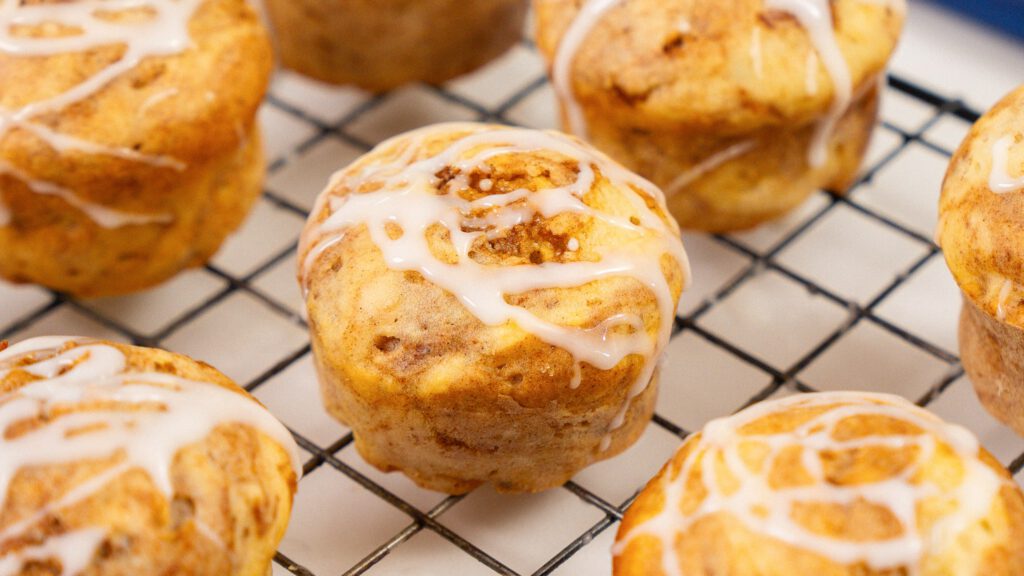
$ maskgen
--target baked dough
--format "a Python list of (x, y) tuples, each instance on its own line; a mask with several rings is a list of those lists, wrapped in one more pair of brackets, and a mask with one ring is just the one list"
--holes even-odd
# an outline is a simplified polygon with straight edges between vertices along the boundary
[(903, 0), (585, 0), (534, 0), (538, 46), (547, 58), (565, 129), (584, 138), (664, 189), (671, 211), (682, 227), (717, 232), (745, 229), (787, 213), (820, 187), (842, 193), (854, 182), (877, 117), (880, 82), (901, 30), (905, 8)]
[(887, 395), (843, 392), (801, 395), (759, 404), (711, 424), (692, 436), (641, 493), (625, 515), (615, 543), (614, 574), (618, 576), (794, 576), (799, 575), (836, 576), (1009, 576), (1024, 573), (1024, 495), (1008, 474), (968, 430), (947, 423), (901, 398)]
[(284, 66), (319, 80), (337, 84), (351, 84), (375, 92), (383, 91), (416, 81), (439, 84), (473, 70), (495, 59), (519, 41), (529, 0), (266, 0), (268, 13), (274, 25), (279, 53)]
[(1008, 95), (976, 123), (952, 159), (944, 181), (939, 210), (940, 220), (936, 238), (942, 247), (948, 265), (963, 294), (964, 304), (960, 326), (960, 345), (962, 362), (986, 409), (1024, 436), (1024, 304), (1024, 204), (1024, 86)]
[(179, 576), (265, 576), (288, 521), (301, 465), (291, 434), (260, 405), (214, 368), (168, 352), (93, 340), (50, 337), (27, 340), (0, 353), (0, 573), (13, 576), (132, 576), (165, 574)]
[(356, 447), (367, 461), (384, 470), (400, 470), (425, 488), (460, 494), (486, 482), (505, 492), (537, 491), (560, 485), (586, 465), (619, 453), (635, 441), (652, 415), (659, 361), (674, 324), (676, 305), (689, 273), (678, 231), (658, 189), (579, 141), (558, 133), (476, 124), (443, 124), (408, 133), (386, 142), (334, 176), (311, 215), (299, 249), (300, 279), (305, 288), (313, 348), (327, 410), (354, 431)]
[(148, 0), (126, 9), (98, 8), (95, 2), (5, 2), (0, 12), (0, 222), (0, 276), (15, 282), (34, 283), (81, 296), (115, 295), (150, 288), (186, 268), (204, 264), (245, 217), (261, 190), (264, 164), (255, 115), (266, 89), (272, 65), (269, 39), (256, 14), (244, 0), (181, 0), (174, 2)]

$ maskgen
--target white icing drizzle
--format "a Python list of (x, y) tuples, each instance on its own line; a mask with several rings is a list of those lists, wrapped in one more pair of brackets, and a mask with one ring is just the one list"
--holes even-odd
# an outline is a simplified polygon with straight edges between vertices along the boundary
[(819, 59), (817, 53), (813, 50), (808, 52), (806, 60), (805, 74), (805, 89), (808, 94), (812, 96), (818, 94), (818, 85), (817, 72), (819, 64)]
[[(1001, 487), (1009, 484), (979, 459), (979, 443), (968, 430), (945, 422), (900, 397), (882, 394), (838, 392), (798, 395), (753, 406), (734, 415), (709, 423), (699, 437), (691, 436), (680, 450), (691, 449), (676, 475), (664, 473), (658, 486), (665, 494), (663, 510), (629, 532), (616, 543), (614, 553), (619, 556), (633, 540), (646, 534), (662, 541), (662, 568), (667, 576), (682, 576), (675, 550), (676, 539), (699, 520), (723, 512), (742, 522), (749, 530), (844, 565), (862, 562), (875, 571), (903, 568), (912, 576), (920, 573), (922, 557), (932, 551), (940, 551), (968, 527), (986, 516)], [(887, 509), (901, 523), (901, 535), (888, 539), (853, 541), (833, 538), (810, 531), (793, 518), (795, 504), (846, 505), (861, 501)], [(833, 485), (826, 480), (822, 454), (875, 446), (917, 450), (913, 464), (892, 477), (855, 485)], [(923, 464), (930, 460), (941, 442), (953, 450), (963, 463), (964, 477), (958, 487), (946, 492), (917, 478)], [(920, 433), (874, 435), (839, 441), (832, 436), (837, 426), (847, 418), (877, 416), (904, 421), (920, 429)], [(795, 486), (773, 489), (768, 477), (783, 449), (801, 447), (801, 464), (812, 481)], [(777, 433), (741, 432), (742, 428), (767, 416), (801, 408), (825, 409), (793, 431)], [(917, 524), (917, 507), (924, 499), (947, 495), (956, 505), (956, 510), (938, 520), (929, 530)], [(688, 483), (700, 465), (700, 480), (708, 493), (692, 513), (684, 514), (682, 506)], [(740, 446), (760, 445), (766, 452), (758, 471), (750, 468), (740, 454)], [(707, 463), (720, 462), (729, 475), (730, 488), (723, 492), (717, 467)]]
[[(55, 96), (14, 109), (0, 108), (0, 139), (15, 127), (32, 133), (57, 152), (75, 151), (89, 154), (110, 156), (158, 167), (182, 171), (187, 167), (182, 161), (166, 156), (142, 154), (130, 148), (109, 146), (55, 131), (33, 120), (39, 116), (59, 112), (96, 94), (115, 79), (135, 68), (146, 58), (179, 54), (191, 46), (188, 25), (201, 0), (83, 0), (26, 6), (15, 0), (0, 0), (0, 52), (17, 57), (34, 57), (83, 52), (106, 46), (124, 45), (125, 50), (121, 58), (73, 87)], [(44, 185), (7, 164), (2, 173), (23, 180), (36, 194), (61, 189), (59, 196), (107, 228), (169, 221), (170, 215), (133, 216), (93, 205), (92, 209), (82, 208), (90, 205), (72, 192), (50, 183)], [(70, 36), (35, 38), (15, 34), (17, 27), (57, 24), (79, 32)], [(104, 14), (145, 8), (152, 16), (141, 22), (120, 23), (104, 18)], [(152, 98), (143, 105), (144, 110), (155, 103)], [(0, 226), (10, 224), (8, 219), (0, 219)], [(164, 91), (156, 96), (168, 97)]]
[[(90, 217), (95, 223), (104, 228), (114, 229), (130, 225), (141, 225), (155, 223), (168, 223), (174, 218), (167, 214), (134, 214), (107, 208), (101, 205), (83, 199), (70, 190), (48, 181), (34, 179), (24, 172), (0, 159), (0, 175), (7, 175), (19, 179), (36, 194), (58, 197)], [(5, 208), (0, 208), (0, 226), (8, 224), (10, 219), (10, 212)], [(7, 219), (3, 218), (3, 213), (7, 213)]]
[(992, 149), (992, 167), (989, 179), (989, 188), (993, 193), (1002, 194), (1024, 190), (1024, 174), (1015, 178), (1009, 174), (1009, 152), (1014, 140), (1008, 135), (1001, 138), (994, 143)]
[[(764, 0), (765, 8), (786, 12), (794, 16), (807, 32), (833, 82), (834, 96), (826, 116), (818, 123), (808, 154), (808, 161), (812, 167), (822, 167), (827, 159), (827, 146), (838, 121), (851, 105), (853, 88), (849, 68), (840, 49), (833, 26), (830, 0)], [(587, 0), (563, 36), (556, 52), (552, 72), (552, 84), (565, 109), (567, 129), (570, 133), (583, 137), (588, 135), (586, 120), (572, 87), (572, 67), (579, 49), (596, 25), (609, 10), (626, 0)], [(750, 49), (756, 73), (759, 78), (763, 75), (761, 51), (760, 29), (755, 27)], [(899, 3), (903, 0), (879, 0)]]
[(198, 518), (193, 518), (193, 522), (198, 532), (202, 534), (208, 540), (216, 545), (223, 550), (227, 550), (227, 547), (220, 535), (211, 527), (205, 522)]
[(173, 97), (177, 96), (180, 92), (179, 88), (175, 87), (171, 87), (160, 91), (147, 98), (140, 107), (138, 113), (140, 116), (145, 114), (158, 105)]
[(728, 146), (724, 149), (713, 154), (677, 176), (665, 189), (666, 196), (671, 198), (677, 194), (683, 189), (703, 176), (724, 164), (745, 154), (757, 146), (757, 142), (753, 140), (744, 140)]
[(1009, 279), (1005, 279), (998, 294), (996, 316), (999, 321), (1004, 321), (1007, 315), (1005, 306), (1009, 299), (1014, 285), (1013, 281)]
[(830, 0), (765, 0), (765, 7), (786, 12), (793, 15), (807, 32), (819, 56), (832, 80), (834, 92), (833, 100), (826, 115), (818, 124), (809, 150), (808, 161), (812, 167), (822, 167), (827, 160), (828, 144), (836, 125), (851, 104), (853, 87), (849, 68), (839, 47), (834, 28)]
[(762, 53), (762, 49), (761, 30), (760, 26), (755, 26), (752, 31), (750, 49), (750, 56), (753, 63), (756, 78), (760, 80), (764, 78), (764, 65)]
[[(647, 388), (671, 332), (676, 304), (660, 264), (662, 254), (675, 256), (683, 270), (685, 283), (690, 277), (689, 265), (673, 220), (662, 220), (635, 190), (642, 190), (665, 210), (663, 195), (654, 185), (631, 173), (604, 155), (558, 133), (474, 124), (442, 124), (421, 129), (381, 144), (379, 150), (391, 150), (405, 142), (397, 159), (339, 172), (319, 198), (311, 217), (317, 219), (325, 210), (328, 216), (318, 225), (306, 228), (298, 252), (305, 255), (299, 273), (305, 289), (313, 266), (326, 249), (339, 242), (348, 228), (365, 224), (388, 266), (394, 270), (419, 272), (429, 281), (451, 293), (463, 306), (483, 323), (492, 326), (512, 322), (534, 336), (573, 355), (575, 364), (570, 387), (578, 387), (581, 381), (581, 361), (601, 370), (610, 370), (631, 354), (644, 356), (643, 368), (610, 426), (610, 432), (622, 426), (630, 401)], [(549, 218), (572, 212), (636, 234), (639, 240), (599, 252), (600, 260), (523, 266), (484, 266), (469, 256), (474, 243), (537, 217)], [(660, 315), (658, 336), (653, 341), (637, 314), (617, 314), (590, 328), (565, 327), (542, 319), (526, 309), (506, 303), (506, 296), (535, 290), (578, 286), (610, 277), (633, 277), (649, 288), (656, 298)], [(457, 193), (468, 186), (468, 179), (456, 177), (443, 194), (438, 194), (437, 173), (448, 167), (462, 175), (491, 172), (488, 159), (509, 154), (526, 154), (547, 150), (579, 161), (576, 181), (563, 187), (533, 192), (523, 189), (467, 201)], [(597, 179), (598, 171), (623, 191), (635, 214), (635, 219), (593, 209), (583, 201)], [(438, 223), (448, 231), (459, 262), (455, 265), (439, 260), (432, 254), (425, 232)], [(428, 139), (454, 132), (465, 134), (436, 155), (420, 159), (414, 157)], [(375, 191), (336, 196), (335, 191), (344, 182), (351, 191), (372, 182)], [(387, 233), (387, 226), (397, 224), (404, 233), (394, 240)], [(614, 327), (631, 326), (630, 334), (611, 333)], [(606, 435), (601, 447), (606, 450), (611, 437)]]
[(0, 557), (0, 576), (16, 576), (22, 572), (22, 568), (28, 563), (34, 561), (44, 561), (55, 558), (60, 559), (63, 576), (76, 576), (84, 571), (89, 565), (93, 556), (105, 537), (104, 531), (97, 529), (90, 529), (77, 531), (47, 539), (43, 544), (36, 546), (26, 546), (13, 553)]
[(587, 123), (581, 107), (576, 98), (572, 83), (572, 70), (575, 59), (580, 47), (592, 30), (608, 11), (625, 0), (586, 0), (561, 40), (557, 49), (552, 70), (552, 84), (565, 109), (567, 129), (572, 134), (586, 138), (588, 134)]
[[(0, 396), (0, 510), (4, 507), (11, 482), (21, 469), (119, 457), (122, 461), (73, 488), (54, 503), (0, 530), (0, 545), (28, 537), (30, 530), (52, 513), (91, 497), (126, 471), (141, 468), (169, 499), (174, 495), (170, 472), (174, 458), (180, 449), (203, 440), (221, 424), (249, 425), (269, 436), (288, 452), (297, 477), (302, 474), (297, 448), (289, 432), (260, 405), (248, 397), (215, 384), (189, 381), (169, 374), (130, 371), (125, 355), (113, 345), (65, 337), (47, 337), (28, 340), (0, 352), (0, 381), (17, 369), (40, 379)], [(0, 576), (18, 575), (26, 562), (34, 560), (59, 559), (62, 566), (61, 576), (75, 576), (87, 567), (107, 533), (99, 527), (72, 531), (0, 555)], [(18, 423), (82, 404), (107, 406), (102, 409), (64, 413), (45, 420), (43, 425), (12, 437), (7, 434)], [(203, 533), (210, 532), (207, 526), (196, 526)], [(117, 406), (138, 408), (134, 410), (117, 410)]]

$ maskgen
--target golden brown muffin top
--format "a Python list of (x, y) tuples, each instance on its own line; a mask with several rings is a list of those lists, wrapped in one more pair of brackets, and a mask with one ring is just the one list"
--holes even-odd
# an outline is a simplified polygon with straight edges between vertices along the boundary
[[(269, 74), (265, 60), (269, 52), (265, 30), (251, 7), (243, 0), (190, 0), (135, 2), (104, 2), (101, 10), (95, 2), (49, 1), (5, 3), (0, 18), (0, 117), (6, 121), (0, 133), (17, 142), (31, 133), (68, 151), (89, 152), (86, 143), (121, 154), (188, 163), (237, 147), (240, 122), (248, 123), (261, 101)], [(54, 133), (63, 136), (49, 139), (44, 135)]]
[[(534, 0), (538, 45), (552, 63), (555, 84), (566, 83), (582, 106), (619, 116), (638, 128), (664, 129), (664, 124), (715, 130), (724, 134), (746, 131), (754, 127), (807, 122), (824, 114), (837, 97), (835, 73), (848, 74), (850, 90), (857, 92), (883, 73), (903, 25), (905, 2), (899, 0)], [(832, 71), (829, 66), (828, 44), (837, 45), (847, 71)], [(569, 80), (559, 80), (559, 56), (570, 62)], [(817, 18), (823, 22), (808, 34), (808, 22)], [(831, 27), (823, 10), (831, 9)]]
[(943, 184), (939, 210), (940, 221), (935, 240), (942, 246), (947, 263), (965, 296), (989, 315), (1019, 328), (1024, 328), (1024, 202), (1024, 86), (1010, 93), (976, 123), (952, 159)]
[[(312, 212), (299, 249), (300, 280), (309, 291), (307, 302), (314, 327), (340, 315), (365, 314), (372, 309), (338, 310), (330, 296), (322, 307), (317, 303), (326, 287), (354, 276), (336, 251), (371, 237), (370, 247), (392, 272), (404, 273), (410, 290), (424, 279), (450, 295), (481, 324), (496, 329), (488, 338), (510, 338), (519, 330), (573, 355), (576, 374), (569, 382), (547, 378), (549, 387), (564, 390), (580, 385), (582, 363), (607, 372), (628, 357), (644, 358), (631, 398), (646, 388), (670, 334), (680, 289), (690, 274), (676, 224), (667, 213), (661, 191), (587, 145), (560, 133), (467, 123), (432, 126), (391, 139), (334, 176)], [(639, 295), (626, 302), (608, 301), (607, 282), (626, 279)], [(345, 290), (378, 292), (383, 288), (350, 284)], [(641, 302), (653, 300), (649, 315)]]
[[(0, 564), (19, 574), (26, 564), (59, 560), (64, 573), (76, 573), (87, 566), (108, 535), (106, 525), (44, 527), (52, 515), (108, 493), (113, 485), (142, 472), (169, 503), (179, 480), (179, 458), (188, 449), (225, 430), (250, 429), (264, 435), (292, 459), (289, 483), (293, 494), (301, 468), (295, 445), (288, 431), (260, 405), (215, 369), (173, 353), (106, 342), (59, 337), (29, 339), (0, 352), (0, 497)], [(147, 498), (145, 489), (116, 495), (125, 498)], [(245, 458), (254, 459), (256, 454), (246, 452)]]
[(816, 574), (835, 576), (1018, 574), (1024, 567), (1024, 548), (1017, 542), (1024, 528), (1024, 495), (968, 430), (947, 423), (897, 396), (847, 392), (800, 395), (756, 405), (735, 415), (709, 423), (703, 431), (692, 436), (641, 495), (625, 516), (616, 544), (615, 574), (730, 574), (734, 576)]
[(118, 182), (129, 188), (133, 179), (172, 184), (192, 165), (202, 165), (243, 145), (250, 134), (253, 120), (268, 83), (272, 63), (269, 39), (254, 10), (243, 0), (150, 0), (139, 2), (42, 0), (29, 2), (4, 2), (0, 10), (0, 163), (0, 174), (20, 180), (37, 193), (61, 196), (84, 211), (102, 226), (111, 227), (162, 221), (157, 214), (128, 216), (90, 203), (77, 195), (76, 186), (89, 187), (97, 181)]

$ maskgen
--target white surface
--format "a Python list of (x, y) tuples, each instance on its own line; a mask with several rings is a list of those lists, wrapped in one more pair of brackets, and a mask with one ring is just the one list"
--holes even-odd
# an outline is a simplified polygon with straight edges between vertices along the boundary
[[(893, 59), (891, 68), (893, 72), (951, 98), (961, 98), (976, 109), (983, 110), (989, 108), (1004, 95), (1024, 82), (1024, 47), (1020, 41), (993, 29), (966, 19), (946, 9), (921, 0), (910, 0), (908, 20), (902, 42)], [(1020, 17), (1008, 13), (1007, 18)]]
[(862, 205), (898, 222), (926, 238), (932, 238), (938, 215), (938, 195), (949, 159), (941, 153), (931, 149), (920, 143), (914, 142), (901, 152), (898, 161), (888, 163), (878, 171), (872, 181), (852, 192), (852, 198)]
[(544, 562), (601, 519), (605, 515), (566, 490), (554, 490), (527, 496), (500, 496), (487, 487), (476, 491), (443, 516), (442, 521), (471, 542), (520, 573), (528, 574), (539, 568)]
[[(734, 349), (758, 358), (772, 370), (786, 373), (802, 358), (807, 365), (789, 376), (808, 387), (896, 391), (918, 400), (956, 370), (942, 355), (955, 354), (959, 297), (939, 254), (933, 256), (873, 309), (875, 316), (927, 343), (920, 348), (874, 320), (861, 319), (816, 357), (807, 357), (851, 320), (847, 303), (866, 304), (928, 252), (928, 244), (899, 230), (902, 225), (925, 239), (932, 237), (939, 184), (947, 158), (969, 126), (913, 98), (887, 89), (882, 116), (893, 129), (880, 128), (869, 152), (868, 169), (882, 164), (871, 181), (858, 187), (849, 198), (871, 215), (821, 193), (783, 220), (723, 240), (693, 234), (685, 238), (698, 279), (682, 301), (684, 314), (712, 304), (694, 323), (711, 337), (686, 328), (671, 341), (657, 406), (659, 416), (685, 430), (697, 430), (709, 420), (735, 411), (755, 395), (771, 392), (772, 375), (735, 354)], [(309, 353), (278, 373), (266, 371), (305, 348), (307, 341), (291, 251), (304, 221), (301, 216), (330, 175), (380, 139), (427, 122), (480, 118), (481, 109), (507, 108), (504, 119), (534, 127), (555, 127), (558, 117), (549, 85), (520, 95), (543, 76), (544, 65), (533, 50), (521, 46), (486, 69), (448, 85), (448, 91), (416, 85), (377, 99), (358, 91), (328, 87), (290, 74), (279, 75), (272, 89), (274, 100), (262, 110), (268, 158), (275, 163), (266, 187), (273, 199), (263, 199), (243, 229), (214, 260), (215, 269), (188, 273), (149, 293), (123, 298), (78, 303), (62, 301), (41, 289), (0, 284), (0, 335), (14, 339), (46, 333), (72, 333), (125, 340), (127, 331), (151, 336), (176, 325), (159, 344), (209, 361), (243, 384), (263, 380), (254, 393), (292, 429), (323, 450), (346, 438), (347, 430), (323, 413)], [(342, 471), (363, 475), (422, 514), (430, 512), (445, 496), (420, 490), (404, 477), (373, 470), (347, 442), (334, 463), (322, 463), (301, 482), (294, 517), (281, 552), (317, 576), (340, 575), (397, 538), (416, 519), (348, 478)], [(894, 72), (949, 97), (962, 97), (981, 110), (1024, 79), (1024, 46), (983, 28), (951, 19), (944, 11), (912, 0), (907, 31), (893, 65)], [(437, 521), (517, 573), (530, 574), (608, 516), (565, 488), (534, 496), (504, 497), (487, 490), (476, 491), (436, 516)], [(636, 446), (619, 457), (579, 473), (577, 486), (618, 507), (637, 491), (682, 440), (653, 423)], [(489, 568), (427, 527), (399, 543), (366, 573), (374, 575), (491, 574)], [(1024, 441), (989, 417), (979, 405), (967, 380), (959, 377), (929, 405), (944, 417), (971, 427), (1005, 464), (1024, 455)], [(618, 523), (613, 523), (554, 570), (553, 574), (600, 576), (610, 574), (610, 546)], [(836, 303), (754, 260), (779, 249), (774, 262), (850, 302)], [(923, 129), (930, 146), (917, 142), (902, 150), (900, 130), (912, 135)], [(229, 287), (218, 271), (238, 279), (254, 274), (248, 284)], [(792, 382), (770, 393), (774, 397), (794, 393)], [(741, 284), (723, 296), (722, 291), (743, 277)], [(275, 576), (289, 572), (275, 564)], [(228, 288), (231, 294), (209, 302)]]
[(757, 358), (781, 371), (787, 369), (810, 352), (847, 321), (850, 315), (849, 311), (820, 295), (810, 293), (806, 288), (775, 271), (766, 271), (743, 283), (737, 290), (721, 301), (699, 321), (700, 325), (721, 336)]
[[(818, 221), (778, 255), (777, 261), (790, 268), (801, 270), (809, 280), (848, 300), (866, 304), (896, 280), (897, 276), (928, 253), (928, 246), (846, 206), (839, 206)], [(885, 250), (865, 250), (862, 246), (866, 238), (885, 246)]]
[(126, 296), (97, 299), (85, 302), (85, 305), (105, 318), (118, 321), (121, 325), (131, 329), (144, 336), (152, 336), (191, 310), (200, 306), (215, 294), (227, 287), (227, 282), (208, 272), (201, 270), (192, 270), (180, 274), (166, 283), (145, 292)]

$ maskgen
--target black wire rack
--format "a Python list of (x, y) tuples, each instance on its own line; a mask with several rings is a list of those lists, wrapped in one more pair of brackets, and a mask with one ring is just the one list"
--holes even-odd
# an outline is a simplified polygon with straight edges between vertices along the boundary
[[(946, 117), (972, 124), (979, 114), (957, 99), (951, 99), (896, 76), (889, 76), (886, 94), (899, 93), (928, 110), (928, 117), (913, 131), (885, 121), (879, 129), (894, 134), (899, 143), (866, 168), (856, 186), (847, 196), (821, 191), (812, 211), (766, 249), (757, 249), (731, 235), (708, 236), (707, 241), (743, 260), (742, 266), (686, 314), (676, 318), (673, 338), (689, 334), (720, 350), (732, 361), (764, 374), (767, 385), (746, 397), (735, 397), (734, 410), (781, 393), (809, 392), (815, 388), (803, 378), (806, 369), (860, 325), (871, 324), (928, 355), (944, 366), (942, 374), (916, 402), (924, 407), (934, 402), (964, 374), (957, 356), (878, 313), (879, 305), (942, 254), (929, 236), (860, 201), (858, 191), (871, 183), (880, 170), (899, 162), (910, 146), (921, 146), (948, 157), (952, 151), (924, 136), (926, 132)], [(309, 456), (303, 468), (307, 475), (326, 466), (339, 472), (368, 493), (405, 516), (405, 527), (380, 540), (378, 547), (341, 572), (346, 575), (393, 574), (381, 562), (420, 532), (430, 532), (449, 542), (479, 564), (481, 570), (505, 575), (554, 573), (575, 555), (580, 554), (599, 536), (614, 530), (633, 497), (613, 503), (573, 481), (561, 488), (593, 510), (598, 519), (537, 568), (518, 572), (487, 550), (471, 542), (472, 534), (450, 528), (445, 515), (458, 507), (465, 497), (437, 497), (438, 503), (425, 509), (408, 501), (344, 460), (354, 450), (351, 432), (329, 443), (317, 442), (292, 429), (298, 444)], [(847, 319), (786, 367), (764, 359), (702, 322), (719, 304), (768, 270), (848, 311)], [(798, 267), (785, 264), (778, 256), (822, 220), (842, 206), (852, 210), (920, 246), (923, 254), (893, 277), (886, 287), (866, 302), (845, 297), (815, 281)], [(290, 266), (297, 243), (297, 233), (289, 244), (270, 253), (255, 255), (261, 262), (240, 275), (214, 263), (204, 270), (216, 280), (218, 287), (156, 330), (146, 333), (120, 320), (118, 313), (57, 293), (47, 293), (45, 301), (0, 329), (0, 339), (18, 338), (58, 310), (65, 308), (137, 345), (173, 347), (166, 342), (208, 314), (210, 310), (241, 293), (254, 300), (285, 322), (303, 331), (307, 328), (301, 312), (259, 286), (269, 272)], [(374, 144), (351, 128), (381, 106), (390, 95), (364, 96), (339, 118), (330, 122), (274, 92), (266, 104), (275, 112), (303, 125), (306, 134), (287, 156), (271, 160), (271, 176), (326, 139), (336, 139), (352, 149), (366, 151)], [(514, 110), (526, 100), (549, 88), (539, 63), (535, 75), (515, 80), (522, 85), (510, 90), (496, 104), (484, 105), (465, 90), (421, 86), (416, 89), (430, 92), (433, 98), (462, 110), (471, 119), (516, 124)], [(261, 387), (310, 355), (309, 342), (285, 351), (269, 367), (243, 384), (258, 395)], [(279, 552), (274, 570), (278, 574), (313, 575), (301, 552)], [(264, 201), (297, 219), (305, 219), (308, 209), (282, 193), (266, 190)], [(658, 412), (652, 424), (681, 439), (690, 431), (670, 417)], [(374, 522), (374, 518), (351, 518), (346, 522), (353, 531)], [(1007, 463), (1015, 475), (1024, 467), (1024, 452)], [(921, 202), (936, 202), (937, 190), (920, 190)], [(526, 43), (517, 50), (537, 58), (534, 48)], [(319, 398), (294, 398), (295, 402), (319, 403)], [(337, 576), (333, 573), (317, 572), (315, 576)], [(347, 537), (344, 533), (335, 535), (340, 542)], [(271, 141), (276, 137), (272, 131), (265, 136)]]

